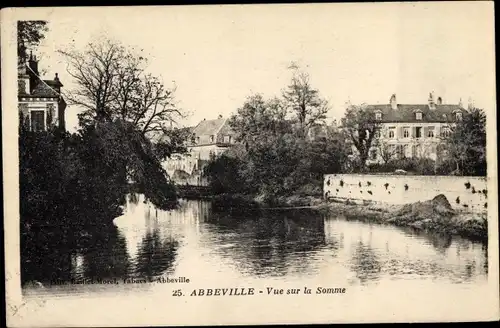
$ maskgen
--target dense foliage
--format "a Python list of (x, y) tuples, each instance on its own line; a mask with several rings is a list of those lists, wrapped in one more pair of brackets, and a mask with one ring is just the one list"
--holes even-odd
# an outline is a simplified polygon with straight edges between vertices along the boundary
[(486, 145), (486, 116), (483, 110), (475, 108), (471, 108), (468, 114), (463, 116), (462, 120), (452, 127), (450, 136), (445, 140), (444, 147), (448, 160), (455, 164), (455, 173), (462, 175), (476, 175), (485, 176), (487, 172)]
[(45, 38), (45, 34), (48, 30), (47, 23), (46, 21), (39, 20), (37, 21), (17, 21), (17, 47), (18, 61), (22, 60), (26, 53), (27, 48), (33, 48), (39, 45), (41, 41)]
[(130, 190), (129, 181), (135, 182), (135, 187), (160, 208), (170, 208), (175, 202), (175, 188), (168, 180), (148, 140), (122, 122), (117, 121), (83, 129), (77, 134), (61, 133), (56, 130), (44, 132), (31, 132), (21, 126), (19, 137), (20, 163), (21, 217), (26, 224), (47, 225), (101, 225), (110, 223), (112, 219), (121, 213), (120, 207), (124, 204), (126, 195)]
[[(43, 132), (30, 132), (20, 112), (19, 137), (20, 208), (22, 228), (25, 232), (34, 227), (53, 226), (106, 226), (121, 213), (121, 208), (125, 203), (125, 197), (131, 190), (143, 193), (148, 200), (161, 209), (170, 209), (176, 204), (176, 190), (161, 165), (161, 160), (182, 149), (186, 132), (181, 129), (167, 129), (176, 115), (182, 115), (173, 103), (173, 90), (166, 89), (157, 79), (139, 69), (144, 58), (133, 54), (127, 47), (110, 42), (91, 44), (82, 53), (74, 52), (69, 69), (78, 87), (62, 96), (69, 96), (70, 103), (85, 106), (84, 114), (80, 118), (80, 130), (76, 133), (64, 132), (55, 127)], [(37, 46), (47, 30), (46, 22), (24, 21), (18, 23), (18, 41), (20, 47), (26, 45)], [(118, 64), (114, 59), (123, 59)], [(153, 133), (162, 134), (160, 138)]]
[(323, 174), (335, 172), (340, 172), (346, 159), (341, 135), (331, 127), (320, 126), (319, 130), (315, 129), (318, 120), (304, 124), (304, 119), (290, 113), (286, 98), (266, 100), (258, 94), (249, 97), (237, 113), (230, 120), (231, 127), (236, 132), (239, 145), (234, 146), (227, 154), (214, 158), (210, 162), (205, 168), (204, 173), (209, 178), (210, 184), (214, 191), (221, 193), (245, 194), (266, 202), (271, 202), (278, 197), (293, 195), (321, 195)]

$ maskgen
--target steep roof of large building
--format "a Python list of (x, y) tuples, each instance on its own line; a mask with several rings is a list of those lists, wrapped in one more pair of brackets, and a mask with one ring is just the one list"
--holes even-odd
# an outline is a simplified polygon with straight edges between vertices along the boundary
[(205, 119), (198, 124), (198, 125), (193, 128), (192, 133), (198, 136), (205, 136), (216, 135), (222, 127), (226, 121), (226, 119), (222, 118), (217, 118), (219, 119), (207, 120)]
[[(442, 104), (440, 105), (436, 104), (434, 109), (431, 109), (428, 104), (397, 104), (397, 109), (392, 109), (391, 104), (384, 104), (382, 105), (367, 105), (374, 111), (380, 111), (382, 114), (381, 122), (448, 122), (455, 119), (454, 113), (458, 111), (463, 113), (467, 112), (464, 108), (459, 105), (449, 104)], [(420, 111), (422, 114), (422, 120), (417, 120), (415, 113)]]

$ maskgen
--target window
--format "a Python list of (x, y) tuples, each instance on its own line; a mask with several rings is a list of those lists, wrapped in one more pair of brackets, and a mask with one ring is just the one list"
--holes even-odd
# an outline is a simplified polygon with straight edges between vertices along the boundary
[(31, 126), (31, 130), (36, 132), (45, 130), (45, 111), (43, 110), (34, 110), (30, 112), (31, 120), (30, 119)]
[(427, 133), (427, 137), (432, 138), (435, 136), (434, 131), (434, 127), (429, 127)]
[(371, 160), (376, 160), (377, 158), (377, 151), (376, 149), (372, 149), (370, 152), (370, 156)]
[(231, 143), (231, 136), (224, 136), (224, 142), (227, 143)]
[(395, 136), (395, 128), (389, 128), (388, 137), (390, 138), (394, 138)]
[(376, 112), (375, 116), (376, 118), (376, 120), (381, 120), (382, 118), (382, 114), (380, 112)]
[(378, 139), (380, 138), (381, 134), (379, 130), (378, 129), (375, 133), (375, 138)]
[(403, 128), (403, 137), (405, 138), (409, 138), (410, 134), (409, 132), (409, 128)]
[(422, 120), (422, 113), (420, 112), (415, 113), (416, 115), (416, 120)]
[(450, 135), (450, 131), (449, 127), (443, 127), (441, 130), (441, 136), (444, 137), (449, 137)]
[(457, 112), (456, 115), (456, 120), (459, 121), (462, 119), (462, 113), (461, 112)]
[(200, 137), (197, 137), (196, 139), (196, 143), (199, 144), (200, 142)]
[(420, 127), (416, 127), (415, 131), (416, 137), (417, 138), (421, 138), (422, 136), (422, 128)]
[(210, 142), (214, 142), (214, 135), (211, 135), (210, 138)]

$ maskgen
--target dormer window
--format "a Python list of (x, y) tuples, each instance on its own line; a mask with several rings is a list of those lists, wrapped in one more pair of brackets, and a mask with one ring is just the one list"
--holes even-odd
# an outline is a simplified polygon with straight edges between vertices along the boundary
[(459, 121), (462, 119), (462, 113), (461, 112), (457, 112), (456, 115), (456, 120)]
[(375, 115), (375, 119), (377, 120), (381, 120), (382, 118), (382, 113), (380, 112), (376, 112)]
[(422, 113), (420, 112), (416, 112), (415, 114), (416, 120), (422, 120)]

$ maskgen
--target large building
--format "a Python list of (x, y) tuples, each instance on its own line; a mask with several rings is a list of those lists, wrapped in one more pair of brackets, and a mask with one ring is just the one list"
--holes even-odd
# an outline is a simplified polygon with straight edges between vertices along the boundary
[(204, 119), (195, 126), (191, 128), (191, 136), (187, 141), (187, 148), (188, 152), (185, 154), (173, 154), (171, 158), (165, 161), (163, 165), (168, 174), (176, 183), (196, 185), (205, 185), (206, 181), (203, 178), (202, 171), (205, 164), (209, 161), (212, 156), (218, 156), (224, 152), (235, 143), (235, 135), (228, 123), (226, 118), (220, 116), (216, 119), (208, 120)]
[(22, 121), (25, 127), (32, 131), (38, 132), (41, 131), (46, 131), (52, 127), (58, 127), (65, 130), (65, 114), (66, 104), (61, 94), (61, 87), (63, 86), (56, 73), (53, 80), (45, 80), (40, 78), (38, 68), (38, 62), (35, 57), (31, 54), (28, 59), (25, 55), (20, 57), (18, 65), (18, 106)]
[(426, 104), (397, 104), (396, 94), (392, 95), (388, 104), (374, 105), (368, 105), (375, 115), (375, 119), (382, 124), (376, 136), (376, 141), (370, 150), (368, 163), (382, 163), (394, 158), (429, 158), (437, 161), (439, 154), (439, 143), (450, 134), (450, 127), (462, 118), (468, 111), (460, 104), (444, 104), (440, 96), (436, 100), (434, 94), (430, 93)]

